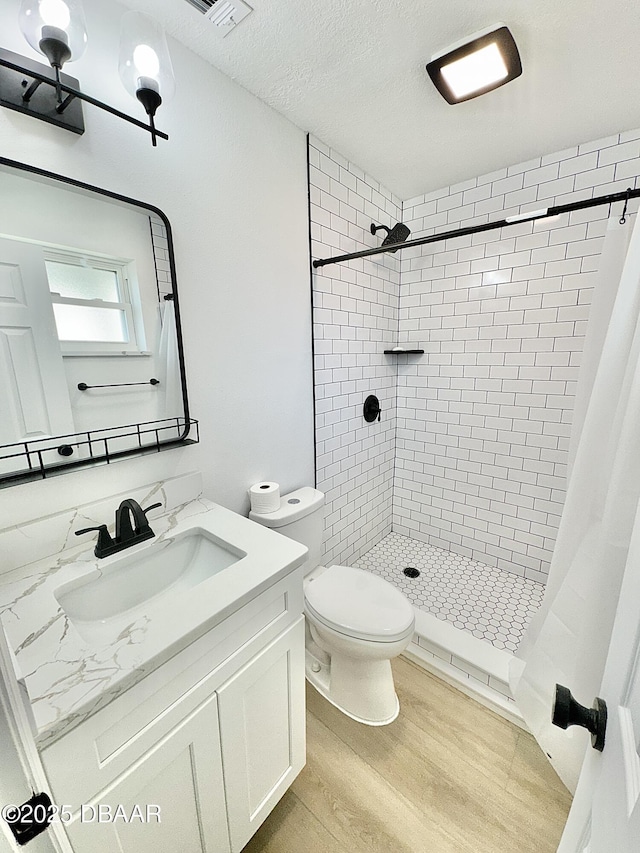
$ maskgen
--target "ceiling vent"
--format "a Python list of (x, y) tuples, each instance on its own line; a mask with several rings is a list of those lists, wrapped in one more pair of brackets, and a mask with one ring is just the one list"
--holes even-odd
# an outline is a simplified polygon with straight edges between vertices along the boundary
[(242, 0), (186, 0), (199, 11), (219, 29), (224, 37), (254, 10)]

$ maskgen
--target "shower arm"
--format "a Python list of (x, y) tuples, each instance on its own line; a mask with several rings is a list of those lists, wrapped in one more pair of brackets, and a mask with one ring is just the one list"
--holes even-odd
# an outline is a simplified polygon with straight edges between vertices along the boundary
[(461, 236), (465, 236), (535, 220), (541, 218), (556, 216), (577, 210), (584, 209), (601, 205), (627, 201), (634, 198), (640, 198), (640, 189), (629, 189), (624, 192), (615, 193), (594, 198), (521, 214), (516, 214), (499, 221), (487, 223), (449, 231), (427, 237), (396, 243), (329, 258), (315, 260), (311, 263), (315, 269), (331, 264), (367, 257), (411, 247), (419, 246)]

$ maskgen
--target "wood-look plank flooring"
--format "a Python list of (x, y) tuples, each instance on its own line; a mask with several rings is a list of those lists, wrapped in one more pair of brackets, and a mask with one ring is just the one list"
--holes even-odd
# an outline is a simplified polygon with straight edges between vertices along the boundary
[(307, 685), (307, 766), (242, 853), (467, 853), (555, 853), (572, 799), (531, 736), (402, 657), (392, 663), (401, 709), (399, 719), (386, 727), (368, 727), (353, 721), (334, 708)]

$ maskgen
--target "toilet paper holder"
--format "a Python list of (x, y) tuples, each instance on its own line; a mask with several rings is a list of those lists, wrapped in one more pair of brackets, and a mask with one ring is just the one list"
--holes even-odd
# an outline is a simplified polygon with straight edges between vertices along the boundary
[(370, 423), (376, 420), (380, 421), (380, 416), (381, 408), (379, 400), (376, 395), (369, 395), (364, 402), (363, 411), (363, 415), (366, 422)]

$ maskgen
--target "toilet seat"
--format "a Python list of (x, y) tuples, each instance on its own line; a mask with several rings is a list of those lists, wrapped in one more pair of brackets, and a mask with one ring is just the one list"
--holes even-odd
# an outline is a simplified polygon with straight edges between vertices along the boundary
[(358, 639), (381, 643), (399, 641), (412, 633), (414, 624), (414, 612), (412, 606), (403, 594), (388, 582), (372, 573), (352, 567), (332, 565), (317, 578), (305, 585), (305, 608), (312, 617), (325, 626), (339, 633)]

